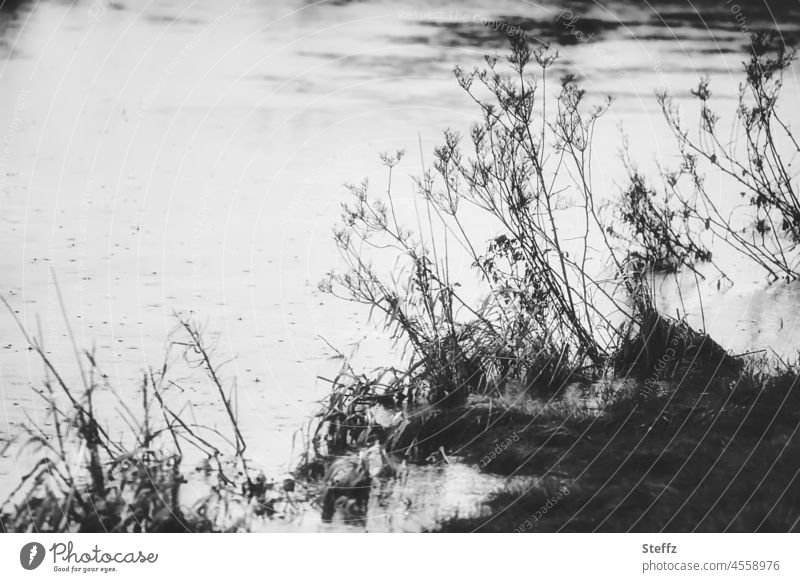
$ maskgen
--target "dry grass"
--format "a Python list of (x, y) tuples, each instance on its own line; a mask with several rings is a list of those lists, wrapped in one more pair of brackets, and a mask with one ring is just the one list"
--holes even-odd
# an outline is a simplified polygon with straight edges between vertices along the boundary
[[(143, 374), (136, 404), (126, 400), (107, 382), (92, 353), (77, 354), (81, 380), (77, 386), (71, 385), (52, 364), (40, 340), (21, 330), (46, 369), (42, 390), (35, 390), (46, 408), (45, 418), (25, 424), (18, 454), (35, 460), (34, 465), (0, 508), (0, 530), (11, 532), (186, 532), (249, 530), (256, 519), (273, 515), (285, 507), (286, 489), (267, 481), (263, 474), (252, 473), (243, 454), (246, 448), (235, 413), (235, 390), (224, 389), (212, 349), (204, 342), (202, 330), (190, 320), (180, 318), (163, 366)], [(215, 388), (229, 424), (228, 431), (197, 423), (184, 406), (176, 411), (167, 402), (184, 389), (179, 383), (196, 381), (185, 375), (187, 369), (204, 372)], [(187, 483), (193, 481), (190, 490), (203, 492), (186, 502)], [(120, 418), (126, 429), (120, 430), (109, 430)], [(180, 375), (170, 370), (177, 362), (183, 364)]]

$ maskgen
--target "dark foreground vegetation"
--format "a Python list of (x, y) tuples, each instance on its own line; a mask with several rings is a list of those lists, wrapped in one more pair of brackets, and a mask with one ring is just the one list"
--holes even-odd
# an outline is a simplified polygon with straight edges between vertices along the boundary
[[(198, 532), (250, 530), (259, 519), (291, 515), (305, 494), (292, 480), (277, 484), (247, 465), (245, 444), (235, 413), (236, 385), (224, 386), (213, 348), (205, 342), (201, 328), (192, 320), (179, 318), (162, 366), (143, 372), (134, 407), (129, 396), (110, 384), (91, 351), (81, 353), (73, 342), (81, 383), (72, 386), (51, 361), (41, 339), (29, 335), (18, 320), (22, 333), (44, 366), (44, 384), (33, 391), (42, 402), (43, 416), (29, 419), (22, 434), (16, 436), (20, 459), (34, 462), (10, 496), (0, 506), (0, 532)], [(197, 423), (185, 397), (185, 391), (205, 382), (218, 396), (222, 426)]]
[[(40, 395), (49, 414), (45, 422), (30, 422), (26, 444), (37, 462), (0, 509), (0, 528), (7, 531), (242, 531), (255, 529), (257, 519), (287, 518), (314, 504), (324, 520), (364, 525), (375, 489), (394, 479), (402, 463), (469, 463), (488, 473), (515, 478), (467, 515), (451, 515), (434, 529), (443, 531), (800, 531), (800, 402), (797, 365), (766, 355), (731, 355), (702, 330), (692, 328), (681, 313), (659, 313), (651, 297), (654, 279), (714, 261), (708, 240), (718, 240), (763, 269), (767, 280), (797, 280), (800, 205), (789, 159), (800, 150), (778, 107), (782, 77), (794, 55), (770, 35), (753, 38), (737, 111), (739, 142), (719, 139), (708, 81), (699, 84), (700, 120), (696, 133), (685, 129), (668, 94), (659, 97), (682, 158), (677, 170), (664, 169), (657, 186), (649, 183), (627, 153), (623, 158), (630, 180), (613, 202), (593, 188), (591, 165), (594, 130), (611, 102), (592, 103), (571, 75), (554, 84), (548, 77), (558, 54), (515, 35), (509, 58), (487, 57), (484, 69), (456, 70), (456, 79), (481, 114), (467, 139), (448, 131), (430, 166), (416, 180), (418, 225), (409, 230), (392, 189), (393, 172), (404, 153), (383, 154), (389, 177), (386, 195), (374, 199), (367, 182), (349, 187), (354, 195), (334, 236), (347, 270), (331, 274), (322, 285), (327, 292), (368, 306), (403, 349), (403, 364), (362, 375), (345, 365), (310, 430), (294, 478), (275, 483), (250, 467), (235, 412), (235, 390), (225, 384), (198, 327), (182, 319), (164, 365), (143, 375), (137, 413), (109, 387), (91, 353), (77, 354), (83, 384), (75, 389), (63, 379), (36, 338), (25, 335), (47, 370)], [(196, 425), (182, 407), (169, 404), (187, 374), (171, 372), (176, 352), (181, 365), (202, 372), (217, 396), (227, 429)], [(704, 172), (721, 172), (736, 185), (725, 206), (705, 189)], [(478, 293), (451, 277), (451, 261), (464, 259), (478, 278)], [(98, 410), (115, 410), (130, 428), (123, 439), (112, 438)], [(203, 495), (187, 500), (185, 483), (203, 483)], [(477, 223), (491, 228), (489, 240), (470, 230)], [(719, 282), (732, 283), (718, 267)]]

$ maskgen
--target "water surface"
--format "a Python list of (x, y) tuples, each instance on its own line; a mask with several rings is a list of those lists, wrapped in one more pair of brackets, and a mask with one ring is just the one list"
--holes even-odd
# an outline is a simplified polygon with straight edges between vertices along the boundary
[[(371, 177), (378, 188), (384, 178), (377, 152), (407, 148), (398, 195), (408, 198), (413, 190), (405, 176), (420, 171), (419, 142), (428, 156), (444, 127), (467, 128), (477, 113), (451, 78), (452, 65), (475, 66), (483, 53), (503, 50), (503, 33), (491, 22), (510, 22), (534, 38), (558, 44), (563, 56), (559, 71), (575, 70), (593, 97), (611, 93), (617, 101), (599, 131), (595, 174), (599, 190), (612, 196), (622, 175), (617, 157), (621, 122), (645, 168), (656, 159), (676, 159), (652, 94), (659, 88), (670, 87), (684, 104), (699, 75), (710, 75), (719, 103), (732, 109), (746, 39), (741, 22), (724, 2), (572, 3), (575, 30), (566, 28), (560, 2), (306, 2), (290, 0), (231, 3), (166, 0), (151, 3), (41, 0), (4, 3), (0, 15), (0, 244), (0, 290), (30, 329), (40, 326), (53, 360), (75, 379), (75, 368), (54, 284), (54, 274), (80, 345), (94, 346), (111, 383), (133, 396), (141, 368), (159, 361), (176, 312), (197, 314), (224, 356), (237, 356), (223, 371), (239, 380), (239, 410), (252, 457), (268, 470), (285, 471), (292, 438), (328, 388), (317, 376), (331, 376), (340, 364), (327, 342), (354, 356), (359, 366), (378, 366), (389, 359), (387, 341), (366, 322), (364, 311), (321, 294), (315, 284), (338, 261), (329, 234), (346, 194), (340, 184)], [(766, 289), (760, 274), (743, 266), (737, 286), (721, 295), (710, 281), (685, 301), (695, 320), (703, 304), (707, 329), (731, 349), (797, 345), (797, 288), (775, 285)], [(27, 412), (34, 420), (44, 412), (28, 388), (41, 382), (41, 369), (9, 316), (0, 316), (0, 436), (15, 435)], [(772, 12), (742, 3), (752, 30), (779, 21), (788, 40), (797, 38), (800, 21), (796, 2), (771, 3)], [(8, 455), (0, 461), (0, 494), (12, 488), (26, 462)], [(199, 414), (219, 415), (211, 389), (200, 385), (189, 395)], [(675, 293), (666, 289), (661, 300), (673, 305)], [(785, 90), (798, 93), (794, 76)], [(580, 41), (576, 29), (592, 40)]]

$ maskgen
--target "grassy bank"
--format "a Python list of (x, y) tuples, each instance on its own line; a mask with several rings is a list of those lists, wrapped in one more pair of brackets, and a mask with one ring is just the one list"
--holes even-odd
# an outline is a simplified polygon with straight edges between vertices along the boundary
[[(662, 172), (663, 192), (650, 187), (626, 151), (621, 161), (631, 181), (613, 205), (601, 207), (591, 179), (592, 135), (609, 102), (589, 103), (572, 75), (563, 77), (553, 106), (542, 87), (557, 54), (547, 47), (531, 47), (525, 39), (511, 37), (512, 50), (506, 61), (487, 56), (485, 69), (455, 70), (456, 80), (482, 113), (464, 146), (460, 136), (449, 131), (435, 154), (434, 168), (416, 179), (418, 201), (429, 220), (415, 231), (403, 226), (392, 193), (392, 173), (403, 153), (382, 156), (389, 173), (386, 200), (371, 197), (367, 182), (350, 188), (356, 199), (346, 206), (335, 239), (347, 269), (328, 278), (322, 288), (344, 299), (368, 305), (405, 351), (405, 366), (364, 375), (343, 368), (309, 438), (299, 473), (317, 481), (351, 517), (365, 511), (363, 497), (393, 458), (419, 463), (468, 462), (491, 474), (530, 478), (495, 492), (473, 515), (452, 517), (441, 522), (438, 531), (797, 531), (800, 523), (797, 368), (781, 362), (732, 356), (704, 332), (692, 329), (679, 312), (675, 317), (659, 313), (652, 300), (654, 280), (714, 260), (704, 241), (709, 234), (764, 271), (768, 280), (796, 278), (798, 239), (795, 233), (796, 185), (783, 166), (798, 146), (777, 108), (782, 77), (795, 55), (773, 35), (753, 37), (736, 115), (741, 146), (721, 144), (706, 79), (693, 92), (701, 103), (698, 136), (684, 129), (668, 95), (659, 96), (667, 123), (675, 132), (682, 167)], [(449, 273), (456, 248), (462, 250), (485, 288), (481, 302), (469, 302)], [(714, 196), (705, 190), (704, 170), (734, 179), (744, 190), (733, 214), (715, 205)], [(459, 214), (466, 204), (499, 229), (482, 247)], [(371, 252), (392, 253), (394, 270), (384, 273), (373, 267)], [(717, 266), (717, 289), (734, 283)]]
[[(797, 531), (800, 527), (800, 434), (800, 394), (796, 369), (764, 373), (762, 364), (750, 362), (740, 374), (725, 370), (689, 370), (685, 375), (659, 384), (653, 394), (642, 396), (640, 381), (614, 390), (612, 396), (594, 411), (552, 402), (536, 413), (498, 418), (496, 427), (481, 434), (464, 451), (466, 457), (487, 471), (504, 475), (531, 475), (530, 486), (502, 489), (488, 499), (478, 515), (467, 518), (454, 518), (442, 523), (438, 531), (567, 531), (776, 532)], [(511, 434), (516, 440), (504, 446)]]
[[(470, 514), (446, 519), (434, 531), (450, 532), (733, 531), (797, 531), (800, 527), (800, 391), (797, 367), (761, 357), (733, 357), (724, 352), (712, 339), (681, 325), (669, 345), (656, 354), (656, 362), (646, 366), (644, 357), (623, 372), (611, 370), (602, 378), (569, 382), (553, 393), (536, 396), (512, 383), (496, 394), (474, 394), (457, 406), (424, 406), (397, 412), (389, 424), (378, 425), (374, 412), (391, 404), (385, 399), (360, 397), (364, 415), (360, 416), (356, 407), (331, 429), (336, 432), (346, 425), (350, 441), (339, 441), (336, 455), (314, 457), (323, 468), (330, 458), (361, 470), (343, 477), (317, 470), (322, 482), (339, 479), (336, 494), (345, 499), (378, 483), (381, 478), (369, 479), (371, 469), (387, 465), (380, 459), (375, 464), (353, 453), (368, 445), (379, 446), (388, 458), (424, 464), (461, 462), (472, 464), (484, 472), (514, 478), (514, 484), (499, 489)], [(360, 477), (358, 489), (345, 486), (355, 473)], [(342, 514), (346, 520), (361, 514)]]

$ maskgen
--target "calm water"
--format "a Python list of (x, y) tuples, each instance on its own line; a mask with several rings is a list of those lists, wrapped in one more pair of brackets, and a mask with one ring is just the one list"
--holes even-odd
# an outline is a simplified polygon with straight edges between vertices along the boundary
[[(612, 94), (617, 102), (600, 127), (595, 173), (600, 190), (614, 194), (620, 176), (618, 123), (622, 123), (643, 166), (674, 157), (652, 93), (667, 86), (684, 100), (699, 75), (710, 74), (721, 106), (732, 107), (745, 38), (732, 10), (723, 2), (659, 2), (657, 12), (647, 4), (575, 2), (576, 27), (592, 39), (582, 43), (556, 20), (560, 10), (555, 3), (480, 2), (304, 2), (287, 0), (239, 3), (162, 1), (146, 4), (99, 1), (6, 2), (0, 13), (0, 290), (31, 330), (39, 323), (54, 360), (74, 377), (75, 370), (53, 281), (55, 273), (79, 344), (96, 347), (103, 368), (120, 391), (137, 390), (139, 370), (160, 360), (175, 311), (197, 313), (217, 342), (220, 354), (237, 357), (224, 372), (239, 379), (240, 413), (253, 458), (268, 469), (285, 470), (293, 434), (328, 388), (317, 376), (330, 376), (340, 364), (321, 337), (355, 357), (359, 365), (376, 366), (387, 361), (387, 343), (367, 325), (363, 312), (319, 293), (315, 284), (337, 261), (329, 233), (346, 193), (340, 184), (369, 176), (382, 185), (383, 174), (376, 152), (405, 148), (411, 152), (401, 169), (406, 175), (419, 171), (418, 140), (428, 155), (445, 127), (467, 128), (476, 114), (451, 78), (451, 65), (474, 66), (485, 52), (503, 48), (502, 34), (481, 22), (503, 20), (523, 27), (534, 37), (560, 44), (563, 68), (577, 71), (592, 95)], [(797, 288), (761, 285), (759, 273), (740, 268), (736, 288), (721, 295), (709, 284), (701, 287), (707, 328), (731, 348), (797, 345)], [(42, 412), (27, 388), (41, 380), (41, 365), (31, 356), (8, 314), (0, 315), (0, 436), (15, 434), (27, 411), (33, 419)], [(799, 36), (797, 3), (771, 3), (775, 17), (790, 40)], [(0, 494), (12, 487), (25, 463), (8, 456), (0, 461)], [(201, 415), (218, 413), (209, 390), (199, 387), (188, 396)], [(754, 29), (769, 24), (770, 14), (748, 7), (746, 24)], [(696, 291), (686, 292), (686, 307), (696, 315), (701, 300)], [(398, 185), (400, 196), (411, 194), (410, 179)], [(799, 92), (795, 77), (787, 79), (787, 91)], [(665, 287), (663, 301), (674, 301), (674, 291)]]

